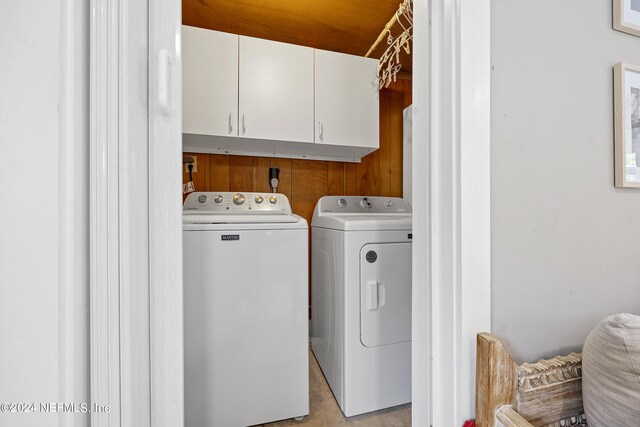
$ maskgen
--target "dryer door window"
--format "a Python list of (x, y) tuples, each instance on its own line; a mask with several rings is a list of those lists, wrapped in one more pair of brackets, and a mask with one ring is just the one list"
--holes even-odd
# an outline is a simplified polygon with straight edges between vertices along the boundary
[(362, 247), (360, 255), (360, 309), (361, 343), (367, 347), (374, 347), (410, 341), (411, 337), (411, 243), (384, 243), (382, 244), (368, 244)]

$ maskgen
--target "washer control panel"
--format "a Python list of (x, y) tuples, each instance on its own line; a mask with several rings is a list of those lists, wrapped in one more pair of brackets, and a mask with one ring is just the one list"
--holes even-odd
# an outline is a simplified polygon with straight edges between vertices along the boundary
[(411, 210), (407, 202), (403, 198), (385, 197), (351, 196), (326, 196), (321, 198), (318, 204), (319, 213), (338, 214), (410, 214)]
[(215, 192), (195, 192), (189, 194), (183, 205), (183, 210), (195, 213), (209, 214), (214, 213), (292, 213), (290, 204), (286, 196), (282, 194), (267, 193)]

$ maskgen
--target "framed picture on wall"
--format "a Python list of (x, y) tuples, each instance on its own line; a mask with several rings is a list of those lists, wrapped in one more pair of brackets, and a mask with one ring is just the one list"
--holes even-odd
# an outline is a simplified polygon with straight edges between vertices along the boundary
[(640, 37), (640, 0), (613, 0), (613, 25), (614, 29)]
[(614, 68), (615, 140), (615, 187), (640, 188), (640, 66), (623, 63), (617, 63)]

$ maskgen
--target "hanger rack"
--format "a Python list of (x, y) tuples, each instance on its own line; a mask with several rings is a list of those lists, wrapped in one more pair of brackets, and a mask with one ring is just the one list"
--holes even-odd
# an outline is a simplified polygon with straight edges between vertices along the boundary
[[(400, 54), (403, 49), (409, 55), (411, 52), (411, 44), (413, 37), (413, 0), (403, 0), (395, 14), (386, 25), (365, 56), (369, 57), (380, 43), (386, 38), (387, 44), (387, 48), (380, 59), (377, 68), (380, 88), (387, 87), (393, 82), (395, 82), (402, 67), (400, 60)], [(391, 30), (397, 23), (402, 28), (402, 32), (393, 37)]]

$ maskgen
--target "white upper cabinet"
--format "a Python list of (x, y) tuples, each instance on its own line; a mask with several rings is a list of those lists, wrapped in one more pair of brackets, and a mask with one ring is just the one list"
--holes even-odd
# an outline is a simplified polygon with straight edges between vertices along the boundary
[(377, 72), (377, 60), (373, 59), (319, 50), (315, 50), (315, 143), (372, 148), (379, 148), (379, 106)]
[(198, 28), (182, 26), (183, 82), (183, 150), (191, 152), (222, 153), (346, 161), (356, 162), (379, 147), (379, 113), (376, 71), (376, 60)]
[(314, 142), (314, 49), (254, 38), (239, 36), (239, 136), (246, 138), (302, 142)]
[(183, 133), (207, 135), (228, 136), (238, 136), (238, 36), (210, 30), (187, 26), (182, 26), (183, 88)]

